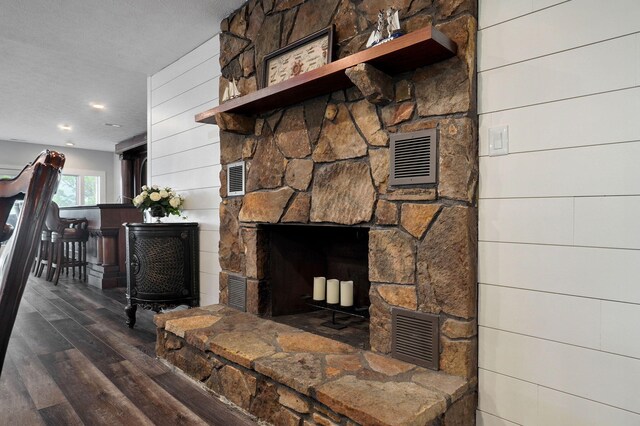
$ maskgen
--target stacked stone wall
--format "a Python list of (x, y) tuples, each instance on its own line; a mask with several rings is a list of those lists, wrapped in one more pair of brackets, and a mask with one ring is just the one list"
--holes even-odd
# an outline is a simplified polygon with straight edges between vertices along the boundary
[[(259, 89), (264, 55), (331, 24), (335, 25), (336, 59), (362, 50), (376, 20), (378, 10), (392, 6), (399, 10), (403, 29), (408, 32), (431, 24), (457, 43), (456, 57), (393, 77), (393, 101), (380, 106), (367, 101), (355, 86), (258, 116), (253, 134), (241, 135), (221, 130), (221, 186), (220, 227), (220, 302), (227, 303), (226, 285), (229, 273), (248, 277), (248, 311), (269, 316), (271, 295), (266, 281), (267, 237), (258, 225), (268, 223), (326, 224), (348, 226), (356, 225), (370, 227), (369, 265), (371, 350), (388, 354), (391, 349), (391, 308), (396, 307), (441, 315), (441, 370), (469, 378), (476, 376), (476, 317), (477, 209), (476, 198), (478, 171), (475, 70), (476, 44), (476, 1), (466, 0), (251, 0), (221, 23), (221, 91), (229, 80), (236, 79), (242, 95)], [(397, 187), (389, 186), (389, 134), (438, 128), (438, 184), (425, 186)], [(245, 159), (247, 167), (246, 196), (227, 197), (225, 164)]]

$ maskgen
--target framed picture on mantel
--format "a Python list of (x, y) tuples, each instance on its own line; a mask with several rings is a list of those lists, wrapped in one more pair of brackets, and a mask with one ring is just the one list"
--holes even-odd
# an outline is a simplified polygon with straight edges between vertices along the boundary
[(312, 70), (318, 68), (331, 62), (333, 53), (333, 26), (329, 26), (267, 55), (264, 59), (264, 74), (263, 87), (268, 87), (286, 80), (290, 78)]

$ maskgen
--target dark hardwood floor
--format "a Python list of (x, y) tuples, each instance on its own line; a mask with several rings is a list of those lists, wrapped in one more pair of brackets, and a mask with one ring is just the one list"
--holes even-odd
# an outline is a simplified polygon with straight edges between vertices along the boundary
[(155, 358), (155, 329), (150, 311), (138, 310), (136, 327), (132, 330), (126, 326), (124, 311), (125, 297), (123, 288), (101, 291), (82, 283), (62, 276), (57, 287), (41, 279), (31, 278), (25, 291), (0, 380), (0, 425), (256, 425), (251, 420), (184, 378), (176, 374)]

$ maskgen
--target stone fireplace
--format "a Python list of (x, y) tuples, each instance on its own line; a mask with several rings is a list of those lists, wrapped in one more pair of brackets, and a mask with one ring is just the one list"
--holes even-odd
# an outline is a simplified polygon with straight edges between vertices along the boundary
[[(190, 342), (184, 327), (217, 323), (222, 335), (231, 334), (252, 347), (231, 349), (219, 343), (222, 338), (194, 331), (192, 344), (233, 362), (234, 375), (269, 385), (286, 385), (347, 417), (336, 417), (335, 423), (352, 424), (346, 418), (369, 424), (363, 412), (380, 414), (373, 403), (354, 402), (359, 414), (339, 402), (362, 395), (340, 393), (351, 386), (376, 386), (381, 401), (401, 382), (404, 391), (422, 393), (421, 385), (448, 395), (438, 410), (464, 420), (460, 424), (472, 424), (477, 376), (476, 302), (477, 205), (477, 118), (475, 97), (476, 2), (472, 0), (251, 0), (221, 23), (221, 88), (234, 78), (242, 95), (258, 90), (264, 55), (320, 29), (335, 25), (336, 59), (363, 50), (379, 10), (392, 6), (399, 10), (403, 28), (407, 33), (431, 24), (457, 44), (457, 56), (392, 77), (392, 100), (372, 102), (355, 86), (258, 115), (250, 130), (238, 133), (221, 129), (220, 305), (228, 305), (230, 276), (246, 278), (246, 318), (223, 306), (212, 308), (211, 312), (180, 314), (165, 329)], [(327, 343), (315, 344), (315, 337), (292, 345), (284, 336), (293, 333), (288, 329), (262, 325), (260, 319), (307, 312), (308, 308), (301, 297), (310, 293), (315, 275), (355, 281), (357, 304), (368, 305), (370, 352), (350, 358), (353, 371), (342, 357), (339, 368), (330, 367), (337, 354), (318, 360), (318, 373), (324, 381), (339, 374), (341, 385), (331, 390), (341, 394), (337, 400), (321, 396), (328, 385), (314, 383), (300, 387), (277, 368), (284, 371), (317, 361), (310, 355)], [(417, 366), (389, 364), (382, 369), (376, 360), (392, 353), (392, 313), (394, 309), (436, 315), (439, 330), (439, 362), (437, 366), (442, 375), (423, 380), (425, 372), (412, 373)], [(390, 135), (436, 129), (437, 182), (433, 184), (390, 185)], [(229, 196), (225, 185), (228, 164), (245, 161), (245, 195)], [(235, 325), (223, 316), (229, 315), (241, 323), (258, 321), (253, 327), (275, 330), (273, 336), (253, 344), (249, 334), (238, 337)], [(159, 352), (168, 359), (182, 358), (183, 344), (166, 333), (159, 337)], [(260, 399), (260, 388), (240, 403), (251, 412)], [(302, 418), (316, 421), (314, 412), (293, 409), (300, 423)], [(200, 315), (210, 319), (198, 321), (178, 318), (181, 315)], [(464, 388), (451, 389), (452, 377), (463, 380)], [(212, 381), (216, 371), (199, 380)], [(225, 383), (217, 381), (209, 387), (217, 389)], [(225, 345), (236, 345), (236, 340), (225, 340)], [(351, 353), (348, 348), (333, 353)]]
[[(222, 23), (220, 88), (235, 78), (243, 95), (257, 89), (262, 72), (262, 56), (318, 29), (335, 24), (338, 58), (362, 49), (378, 9), (392, 5), (398, 8), (406, 32), (431, 23), (458, 44), (457, 57), (393, 77), (395, 100), (382, 106), (369, 102), (355, 86), (258, 116), (253, 133), (246, 136), (221, 130), (222, 187), (220, 261), (222, 268), (220, 302), (226, 304), (228, 275), (247, 277), (247, 312), (266, 317), (283, 313), (278, 308), (273, 312), (274, 295), (269, 272), (269, 233), (280, 226), (295, 225), (300, 229), (323, 226), (368, 228), (368, 271), (371, 350), (383, 353), (391, 353), (391, 309), (395, 307), (440, 315), (440, 369), (470, 378), (476, 375), (476, 253), (477, 119), (475, 113), (475, 1), (439, 2), (422, 1), (364, 2), (330, 0), (326, 1), (251, 1)], [(389, 186), (389, 135), (437, 128), (438, 183), (429, 185)], [(246, 162), (246, 195), (231, 197), (226, 195), (226, 164), (242, 160)], [(305, 276), (306, 286), (312, 285), (312, 275)]]

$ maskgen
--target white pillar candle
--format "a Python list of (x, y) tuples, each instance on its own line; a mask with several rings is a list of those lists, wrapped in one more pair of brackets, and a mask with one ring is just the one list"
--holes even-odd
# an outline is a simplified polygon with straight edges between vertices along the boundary
[(345, 307), (349, 307), (353, 306), (353, 294), (354, 292), (353, 281), (340, 281), (340, 305)]
[(317, 301), (321, 301), (325, 300), (325, 296), (326, 278), (324, 277), (314, 277), (313, 290), (313, 300)]
[(327, 285), (327, 304), (339, 304), (339, 281), (336, 279), (330, 279), (326, 281)]

